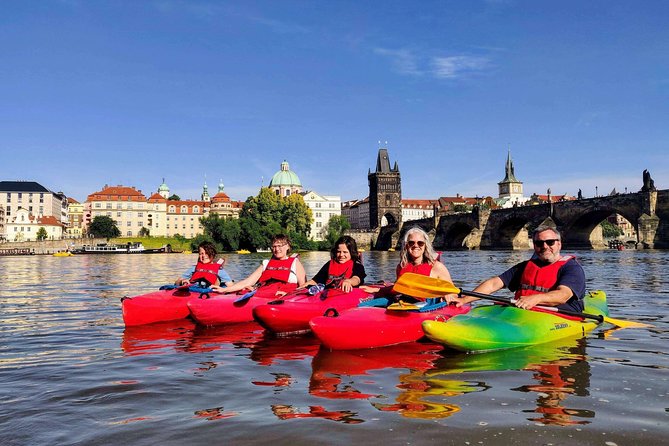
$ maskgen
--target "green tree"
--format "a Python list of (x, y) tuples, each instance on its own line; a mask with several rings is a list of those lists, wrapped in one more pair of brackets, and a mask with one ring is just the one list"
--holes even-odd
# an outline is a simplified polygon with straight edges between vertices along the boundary
[(623, 230), (618, 226), (613, 224), (607, 220), (601, 221), (602, 233), (603, 237), (608, 238), (614, 238), (624, 234)]
[(48, 235), (46, 230), (44, 227), (40, 227), (36, 235), (37, 240), (41, 241), (46, 239)]
[(88, 233), (94, 237), (105, 238), (109, 239), (110, 238), (119, 237), (121, 233), (117, 226), (115, 221), (111, 217), (105, 216), (96, 216), (90, 224), (88, 229)]
[[(262, 188), (258, 196), (248, 198), (244, 204), (240, 215), (239, 224), (241, 229), (240, 246), (247, 249), (268, 248), (272, 236), (281, 233), (300, 235), (304, 237), (290, 237), (298, 240), (305, 239), (310, 230), (310, 225), (313, 220), (310, 209), (306, 205), (301, 195), (295, 194), (285, 198), (281, 197), (268, 188)], [(294, 241), (295, 248), (304, 248)]]
[(334, 215), (329, 219), (327, 227), (327, 232), (326, 239), (331, 247), (333, 246), (337, 239), (338, 239), (343, 235), (346, 230), (350, 229), (351, 225), (347, 217), (343, 215)]
[(143, 227), (139, 230), (138, 235), (140, 237), (150, 237), (150, 230), (145, 227)]
[(282, 206), (281, 210), (283, 227), (289, 232), (293, 232), (304, 235), (309, 234), (311, 224), (313, 221), (312, 212), (305, 203), (302, 195), (298, 194), (292, 194), (282, 200)]
[(208, 217), (203, 217), (199, 220), (203, 226), (206, 234), (210, 235), (216, 245), (223, 251), (234, 251), (239, 249), (240, 243), (242, 236), (242, 232), (239, 220), (228, 218), (220, 218), (217, 214), (213, 214)]
[(170, 201), (180, 201), (181, 199), (179, 195), (175, 194), (174, 194), (168, 197), (169, 202)]

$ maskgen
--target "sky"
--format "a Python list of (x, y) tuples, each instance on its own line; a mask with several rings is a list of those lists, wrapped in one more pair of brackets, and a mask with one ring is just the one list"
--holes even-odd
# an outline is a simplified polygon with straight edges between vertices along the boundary
[(442, 196), (497, 196), (509, 149), (526, 196), (547, 193), (592, 196), (641, 189), (643, 169), (648, 169), (658, 189), (669, 189), (669, 1), (572, 0), (351, 1), (69, 0), (1, 0), (0, 23), (0, 180), (32, 180), (81, 201), (106, 185), (134, 186), (148, 196), (164, 181), (181, 199), (199, 198), (205, 181), (213, 196), (221, 179), (230, 198), (243, 201), (266, 185), (285, 159), (307, 189), (349, 200), (368, 196), (367, 172), (375, 169), (378, 148), (387, 147), (391, 163), (399, 163), (403, 198), (432, 199)]

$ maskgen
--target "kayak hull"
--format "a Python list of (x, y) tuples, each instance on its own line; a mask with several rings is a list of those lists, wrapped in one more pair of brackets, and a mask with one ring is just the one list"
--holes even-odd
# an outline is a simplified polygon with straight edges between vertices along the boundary
[(321, 341), (324, 346), (333, 350), (344, 350), (361, 349), (381, 347), (416, 341), (424, 337), (424, 333), (420, 325), (426, 320), (445, 320), (455, 315), (467, 313), (471, 307), (463, 307), (447, 306), (436, 310), (427, 312), (388, 310), (384, 308), (366, 307), (352, 308), (344, 311), (340, 314), (331, 314), (314, 318), (309, 323), (313, 332)]
[(362, 301), (369, 298), (369, 294), (358, 288), (354, 288), (348, 293), (335, 289), (327, 290), (311, 295), (304, 291), (288, 296), (284, 299), (256, 306), (253, 310), (253, 316), (266, 330), (279, 334), (305, 332), (310, 330), (309, 321), (315, 317), (321, 316), (327, 311), (337, 310), (338, 312), (355, 307)]
[[(423, 321), (422, 328), (428, 338), (455, 350), (467, 352), (477, 352), (530, 346), (571, 337), (581, 337), (599, 325), (595, 320), (564, 316), (548, 311), (528, 311), (513, 306), (497, 305), (488, 305), (474, 308), (468, 314), (455, 317), (445, 322), (433, 321)], [(595, 291), (585, 295), (585, 312), (591, 314), (608, 315), (605, 292)]]
[(285, 285), (272, 284), (258, 288), (253, 296), (236, 302), (234, 302), (245, 294), (245, 291), (238, 294), (211, 294), (209, 299), (191, 299), (187, 305), (191, 316), (197, 323), (210, 326), (215, 325), (220, 325), (253, 321), (253, 309), (258, 306), (278, 299), (277, 292), (282, 291), (294, 291), (294, 285), (291, 290), (287, 290)]
[(122, 299), (122, 313), (124, 322), (126, 326), (133, 326), (174, 320), (187, 318), (190, 314), (187, 304), (188, 301), (200, 295), (199, 293), (181, 291), (181, 293), (176, 290), (172, 289), (170, 290), (162, 290), (142, 295), (131, 297), (126, 297)]

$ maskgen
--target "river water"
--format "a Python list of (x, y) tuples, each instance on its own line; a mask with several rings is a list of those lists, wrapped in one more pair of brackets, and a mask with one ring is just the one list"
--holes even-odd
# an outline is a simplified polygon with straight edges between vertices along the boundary
[[(256, 323), (214, 328), (199, 327), (188, 320), (124, 329), (119, 298), (149, 292), (172, 280), (195, 261), (197, 256), (179, 254), (54, 257), (50, 256), (0, 257), (0, 440), (3, 445), (55, 445), (308, 444), (382, 443), (386, 445), (436, 444), (481, 445), (535, 444), (540, 445), (666, 445), (669, 432), (669, 279), (667, 275), (669, 252), (661, 251), (577, 251), (585, 269), (589, 288), (607, 291), (611, 317), (651, 322), (655, 328), (614, 330), (605, 325), (582, 340), (485, 354), (457, 354), (427, 342), (354, 352), (332, 352), (320, 349), (317, 340), (310, 336), (278, 338), (268, 337)], [(529, 252), (475, 251), (446, 253), (443, 259), (458, 286), (470, 289), (480, 281), (529, 256)], [(369, 280), (392, 280), (398, 253), (366, 252), (364, 258)], [(252, 272), (263, 255), (227, 255), (227, 270), (236, 280)], [(302, 253), (301, 258), (309, 275), (314, 274), (327, 259), (327, 253)]]

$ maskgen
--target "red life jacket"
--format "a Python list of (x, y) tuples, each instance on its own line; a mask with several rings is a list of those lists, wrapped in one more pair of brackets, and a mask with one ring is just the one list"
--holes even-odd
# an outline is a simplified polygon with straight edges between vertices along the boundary
[(352, 277), (353, 267), (353, 261), (351, 260), (347, 261), (343, 263), (339, 263), (334, 260), (330, 260), (328, 268), (328, 278), (325, 284), (327, 288), (338, 288), (343, 280), (347, 279)]
[(282, 260), (272, 258), (269, 260), (258, 282), (262, 284), (270, 281), (277, 281), (285, 283), (289, 283), (290, 276), (293, 265), (297, 257), (295, 255)]
[(218, 272), (223, 264), (218, 262), (203, 263), (198, 261), (195, 267), (194, 272), (189, 280), (192, 282), (202, 278), (206, 280), (212, 284), (216, 284), (219, 279)]
[(551, 264), (545, 266), (541, 266), (531, 260), (527, 262), (520, 279), (520, 285), (515, 294), (515, 298), (541, 293), (545, 293), (554, 289), (557, 281), (559, 269), (574, 257), (572, 256), (564, 256), (557, 261)]
[(418, 265), (414, 265), (408, 262), (402, 269), (399, 264), (396, 269), (396, 275), (398, 279), (402, 274), (409, 272), (424, 275), (429, 277), (431, 273), (432, 268), (432, 264), (426, 263), (422, 263)]

